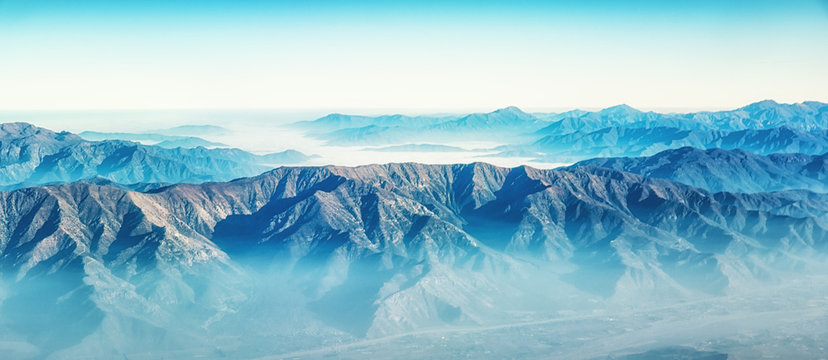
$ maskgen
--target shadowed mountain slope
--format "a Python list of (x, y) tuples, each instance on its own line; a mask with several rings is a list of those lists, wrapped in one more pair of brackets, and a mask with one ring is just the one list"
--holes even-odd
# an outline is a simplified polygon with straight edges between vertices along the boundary
[(668, 179), (715, 192), (721, 191), (751, 193), (801, 189), (824, 193), (828, 192), (828, 154), (814, 155), (780, 153), (762, 156), (742, 150), (709, 149), (703, 150), (689, 147), (664, 151), (649, 157), (625, 158), (599, 158), (582, 161), (571, 167), (591, 166), (609, 168), (639, 174), (647, 177)]
[[(828, 232), (824, 219), (825, 199), (769, 194), (762, 199), (724, 193), (715, 195), (689, 186), (604, 168), (582, 167), (565, 170), (540, 170), (527, 167), (502, 168), (480, 163), (465, 165), (426, 165), (406, 163), (355, 167), (296, 167), (276, 169), (258, 176), (224, 183), (179, 184), (138, 193), (109, 186), (81, 183), (0, 192), (0, 264), (5, 292), (0, 307), (0, 334), (58, 356), (105, 351), (109, 354), (133, 353), (145, 346), (168, 348), (217, 346), (214, 337), (224, 333), (247, 334), (246, 344), (281, 344), (287, 349), (298, 344), (274, 334), (307, 333), (304, 341), (314, 342), (314, 336), (332, 336), (345, 339), (391, 335), (419, 329), (512, 322), (516, 314), (540, 314), (587, 307), (591, 298), (621, 305), (724, 294), (785, 277), (789, 271), (821, 268)], [(776, 201), (804, 211), (783, 211), (762, 205)], [(40, 316), (32, 306), (51, 309)], [(44, 326), (55, 315), (61, 320)]]

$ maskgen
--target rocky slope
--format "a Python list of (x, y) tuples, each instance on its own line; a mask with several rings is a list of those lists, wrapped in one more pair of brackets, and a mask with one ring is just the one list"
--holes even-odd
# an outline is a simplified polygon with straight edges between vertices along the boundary
[(651, 156), (666, 150), (684, 147), (693, 147), (703, 149), (719, 148), (726, 149), (740, 149), (764, 155), (776, 153), (800, 153), (812, 155), (821, 155), (828, 151), (828, 130), (819, 130), (805, 131), (786, 127), (758, 130), (725, 131), (715, 130), (684, 130), (677, 128), (660, 127), (650, 128), (635, 128), (611, 127), (587, 133), (579, 132), (562, 135), (552, 135), (546, 136), (528, 145), (502, 147), (500, 151), (511, 151), (520, 150), (533, 153), (538, 157), (561, 161), (566, 160), (579, 161), (594, 157)]
[[(562, 311), (587, 311), (597, 303), (636, 306), (668, 300), (721, 295), (785, 278), (787, 272), (822, 268), (828, 231), (824, 218), (825, 199), (769, 194), (760, 199), (737, 194), (715, 194), (685, 185), (604, 168), (582, 167), (565, 170), (509, 169), (478, 163), (466, 165), (389, 164), (358, 167), (313, 167), (279, 168), (255, 177), (223, 183), (181, 184), (139, 192), (87, 183), (32, 188), (0, 193), (0, 263), (3, 285), (0, 294), (0, 334), (8, 341), (38, 348), (35, 354), (69, 358), (92, 353), (99, 358), (138, 353), (147, 345), (155, 349), (194, 348), (195, 353), (249, 355), (259, 351), (287, 351), (323, 341), (376, 337), (432, 328), (493, 324)], [(783, 211), (764, 205), (775, 201), (803, 211)]]
[(609, 168), (638, 174), (648, 177), (667, 179), (716, 192), (722, 191), (744, 193), (768, 192), (800, 189), (823, 193), (828, 192), (828, 153), (820, 155), (791, 154), (781, 153), (763, 156), (740, 150), (709, 149), (705, 150), (689, 147), (664, 151), (648, 157), (626, 158), (598, 158), (578, 162), (573, 167), (591, 166)]

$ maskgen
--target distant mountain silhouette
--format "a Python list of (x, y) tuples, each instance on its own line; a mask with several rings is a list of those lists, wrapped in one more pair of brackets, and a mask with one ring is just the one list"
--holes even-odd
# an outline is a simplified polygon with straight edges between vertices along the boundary
[(618, 105), (598, 111), (575, 110), (562, 113), (526, 113), (515, 107), (508, 107), (488, 113), (480, 113), (458, 116), (422, 116), (386, 115), (374, 117), (332, 114), (316, 120), (296, 123), (297, 127), (311, 131), (310, 135), (337, 145), (381, 145), (423, 142), (444, 142), (462, 134), (465, 139), (487, 140), (505, 142), (515, 145), (525, 145), (545, 139), (557, 139), (566, 135), (576, 136), (613, 129), (641, 129), (668, 128), (675, 132), (685, 131), (726, 132), (786, 128), (799, 132), (822, 131), (828, 130), (828, 104), (811, 101), (795, 104), (779, 104), (769, 99), (734, 110), (713, 112), (671, 113), (642, 112), (627, 105)]
[(57, 133), (25, 123), (0, 123), (0, 183), (5, 189), (43, 184), (71, 182), (92, 177), (99, 177), (122, 184), (145, 183), (166, 183), (219, 181), (254, 175), (279, 165), (300, 163), (310, 158), (299, 152), (290, 150), (279, 153), (264, 155), (256, 155), (237, 149), (207, 149), (203, 147), (170, 149), (118, 140), (88, 141), (76, 135), (64, 132)]

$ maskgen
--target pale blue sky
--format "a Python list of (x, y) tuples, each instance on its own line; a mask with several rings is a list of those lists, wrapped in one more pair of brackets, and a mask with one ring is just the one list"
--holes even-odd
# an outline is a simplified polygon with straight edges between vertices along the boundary
[(788, 102), (828, 99), (828, 6), (825, 1), (516, 1), (504, 2), (370, 1), (352, 2), (314, 1), (298, 4), (257, 1), (0, 1), (0, 109), (167, 109), (171, 108), (376, 109), (449, 111), (483, 110), (512, 105), (532, 110), (605, 107), (623, 102), (643, 109), (730, 109), (762, 98)]

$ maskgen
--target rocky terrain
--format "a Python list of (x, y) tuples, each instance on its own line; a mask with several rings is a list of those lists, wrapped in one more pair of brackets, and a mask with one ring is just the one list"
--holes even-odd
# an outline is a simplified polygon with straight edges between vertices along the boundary
[[(801, 272), (823, 273), (828, 233), (825, 198), (766, 192), (761, 200), (744, 194), (714, 193), (681, 184), (605, 168), (579, 167), (563, 170), (540, 170), (528, 167), (502, 168), (482, 163), (463, 165), (426, 165), (405, 163), (356, 167), (283, 167), (252, 177), (223, 183), (179, 184), (136, 192), (109, 185), (79, 183), (22, 189), (0, 193), (0, 267), (3, 271), (0, 313), (0, 335), (20, 357), (72, 358), (81, 355), (105, 357), (140, 354), (147, 345), (154, 349), (241, 357), (294, 351), (336, 342), (385, 337), (428, 329), (485, 326), (618, 307), (641, 307), (726, 296), (780, 283)], [(786, 203), (788, 210), (766, 204)]]
[(729, 192), (750, 193), (800, 189), (821, 193), (828, 193), (828, 153), (820, 155), (810, 155), (795, 153), (780, 153), (762, 156), (743, 150), (726, 150), (717, 148), (705, 150), (689, 147), (672, 150), (667, 150), (648, 157), (626, 158), (597, 158), (578, 162), (572, 167), (591, 166), (609, 168), (639, 174), (647, 177), (667, 179), (716, 192), (724, 191)]

